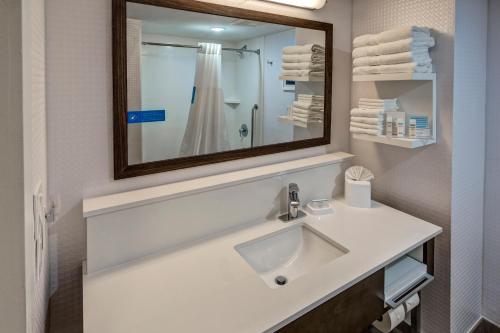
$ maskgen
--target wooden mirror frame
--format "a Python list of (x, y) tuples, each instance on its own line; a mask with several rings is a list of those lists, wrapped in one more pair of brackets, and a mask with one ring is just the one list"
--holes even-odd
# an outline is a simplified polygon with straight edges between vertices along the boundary
[[(240, 159), (330, 144), (331, 132), (332, 81), (333, 24), (267, 13), (191, 0), (113, 0), (112, 14), (113, 98), (114, 167), (114, 176), (115, 180), (169, 171)], [(323, 137), (242, 149), (227, 151), (204, 155), (186, 157), (129, 165), (128, 161), (127, 84), (127, 65), (126, 6), (127, 2), (164, 7), (175, 9), (264, 22), (302, 28), (324, 31), (326, 36), (325, 47), (326, 51), (325, 76), (325, 101)]]

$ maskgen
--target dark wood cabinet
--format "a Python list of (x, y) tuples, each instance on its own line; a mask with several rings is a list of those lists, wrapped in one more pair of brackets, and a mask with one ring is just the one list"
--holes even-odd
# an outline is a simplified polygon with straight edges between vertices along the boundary
[[(278, 331), (281, 333), (380, 333), (370, 325), (375, 321), (379, 319), (390, 307), (385, 307), (384, 300), (384, 290), (385, 268), (368, 277), (335, 297), (315, 308)], [(397, 333), (419, 333), (421, 321), (420, 315), (421, 309), (421, 304), (411, 311), (411, 326), (404, 322), (394, 331)], [(423, 261), (427, 266), (427, 272), (434, 276), (434, 238), (422, 245), (423, 257)]]
[(360, 333), (369, 328), (373, 321), (377, 320), (384, 312), (384, 303), (381, 297), (384, 291), (384, 271), (383, 269), (372, 275), (328, 301), (317, 307), (278, 331), (281, 333)]

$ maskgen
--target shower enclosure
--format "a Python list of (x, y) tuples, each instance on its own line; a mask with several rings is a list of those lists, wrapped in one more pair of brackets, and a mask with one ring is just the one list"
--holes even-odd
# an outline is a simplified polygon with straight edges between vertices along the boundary
[[(182, 141), (188, 124), (189, 111), (196, 95), (195, 82), (196, 59), (199, 48), (197, 41), (183, 38), (184, 43), (175, 43), (162, 40), (161, 36), (146, 36), (147, 40), (142, 41), (141, 70), (142, 110), (155, 109), (161, 106), (166, 105), (167, 121), (163, 123), (152, 122), (142, 124), (142, 158), (143, 162), (153, 161), (181, 156)], [(261, 49), (263, 45), (263, 38), (232, 43), (222, 43), (221, 71), (221, 83), (223, 94), (222, 112), (225, 119), (225, 132), (229, 145), (228, 149), (232, 150), (252, 147), (261, 143), (262, 127), (262, 118), (259, 114), (262, 109), (262, 74)], [(242, 127), (246, 127), (246, 134), (242, 131)], [(158, 142), (165, 142), (165, 145), (158, 145)]]

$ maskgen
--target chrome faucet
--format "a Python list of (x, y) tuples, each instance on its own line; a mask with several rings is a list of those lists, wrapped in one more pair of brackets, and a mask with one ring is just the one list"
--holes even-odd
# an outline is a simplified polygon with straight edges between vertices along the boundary
[(294, 220), (306, 216), (300, 209), (299, 189), (298, 185), (294, 183), (290, 183), (288, 187), (288, 203), (287, 205), (288, 213), (279, 217), (281, 220), (286, 222)]

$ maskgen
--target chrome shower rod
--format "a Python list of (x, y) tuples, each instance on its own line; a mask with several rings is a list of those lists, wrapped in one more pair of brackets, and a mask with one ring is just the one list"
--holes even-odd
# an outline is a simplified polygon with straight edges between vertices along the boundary
[[(180, 44), (162, 43), (146, 42), (142, 42), (143, 45), (163, 46), (174, 47), (200, 49), (201, 47), (200, 46), (190, 45)], [(240, 52), (254, 53), (260, 55), (260, 49), (254, 50), (252, 50), (246, 49), (246, 46), (242, 48), (222, 48), (223, 51), (230, 51), (237, 52), (242, 53)]]

